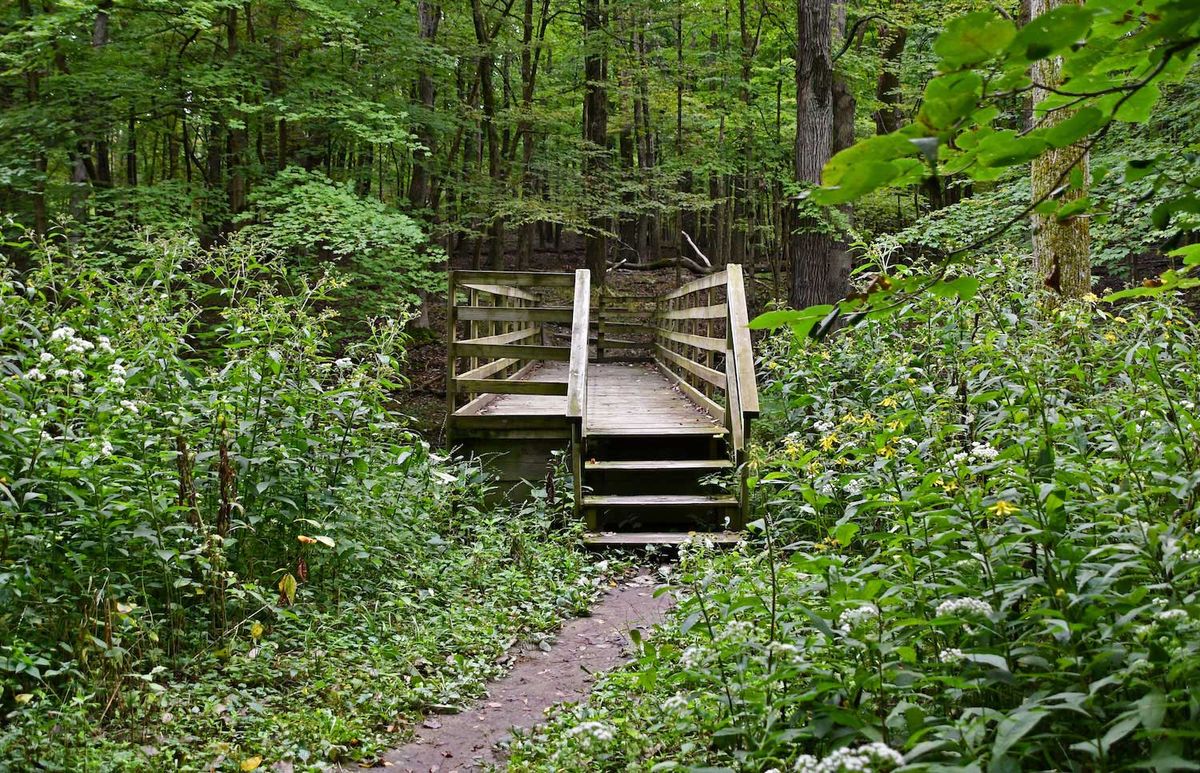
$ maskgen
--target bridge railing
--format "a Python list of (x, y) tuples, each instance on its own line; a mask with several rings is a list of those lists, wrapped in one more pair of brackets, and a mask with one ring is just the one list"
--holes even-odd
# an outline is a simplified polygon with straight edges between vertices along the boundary
[(449, 413), (501, 394), (548, 395), (569, 395), (569, 381), (523, 380), (523, 376), (540, 361), (571, 361), (571, 346), (548, 345), (550, 325), (574, 325), (575, 308), (570, 305), (561, 305), (559, 296), (572, 291), (576, 282), (576, 274), (494, 271), (450, 271), (449, 278), (447, 336), (447, 405)]

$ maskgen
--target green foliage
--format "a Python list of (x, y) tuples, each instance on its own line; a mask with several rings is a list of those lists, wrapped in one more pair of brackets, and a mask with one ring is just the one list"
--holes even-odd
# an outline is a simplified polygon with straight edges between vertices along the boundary
[(292, 167), (277, 174), (251, 196), (251, 223), (244, 228), (246, 237), (298, 260), (299, 266), (313, 276), (327, 271), (339, 279), (340, 286), (332, 295), (343, 307), (352, 306), (357, 317), (398, 316), (420, 304), (420, 294), (442, 292), (445, 279), (434, 267), (445, 258), (439, 249), (430, 245), (420, 223), (374, 199), (357, 196), (350, 183), (336, 184), (320, 173)]
[(559, 615), (582, 608), (594, 591), (572, 533), (561, 529), (562, 510), (541, 500), (513, 511), (483, 506), (490, 484), (478, 468), (448, 461), (406, 429), (390, 402), (406, 340), (395, 323), (380, 320), (336, 362), (326, 346), (330, 313), (317, 311), (329, 283), (310, 283), (239, 240), (216, 252), (201, 252), (185, 242), (155, 243), (158, 259), (117, 275), (87, 268), (57, 240), (50, 240), (31, 274), (0, 279), (0, 706), (7, 717), (0, 735), (0, 769), (233, 769), (256, 754), (311, 770), (386, 749), (403, 719), (430, 706), (461, 704), (477, 694), (515, 635), (552, 628)]
[(692, 545), (665, 581), (681, 601), (669, 625), (641, 644), (638, 662), (606, 679), (588, 703), (565, 709), (514, 747), (513, 770), (550, 770), (563, 761), (583, 758), (593, 770), (887, 770), (899, 763), (916, 770), (1183, 769), (1198, 765), (1196, 686), (1200, 679), (1200, 540), (1196, 532), (1200, 486), (1200, 332), (1188, 312), (1159, 300), (1123, 308), (1119, 316), (1092, 302), (1047, 309), (1023, 290), (1029, 280), (1008, 261), (980, 271), (986, 289), (968, 299), (921, 297), (905, 315), (844, 330), (828, 345), (781, 335), (763, 360), (766, 441), (751, 456), (759, 538), (726, 556)]

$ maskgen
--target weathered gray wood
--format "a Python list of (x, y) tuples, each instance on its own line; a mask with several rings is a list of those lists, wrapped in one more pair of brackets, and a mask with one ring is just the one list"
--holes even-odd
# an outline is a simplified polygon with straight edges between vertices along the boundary
[(727, 316), (727, 307), (724, 303), (704, 306), (700, 306), (662, 311), (657, 316), (662, 319), (676, 320), (681, 319), (721, 319)]
[(698, 390), (664, 364), (656, 360), (656, 364), (673, 383), (678, 388), (688, 397), (715, 418), (718, 423), (724, 424), (726, 415), (725, 408)]
[(590, 298), (590, 272), (587, 268), (576, 271), (572, 334), (567, 381), (568, 385), (566, 416), (581, 423), (585, 414), (587, 402), (588, 354), (588, 341)]
[(726, 378), (725, 374), (701, 364), (695, 362), (660, 345), (656, 345), (656, 350), (660, 358), (664, 358), (670, 362), (677, 365), (720, 389), (726, 389)]
[(458, 277), (459, 283), (490, 284), (503, 285), (513, 287), (572, 287), (574, 283), (574, 274), (570, 273), (529, 272), (472, 270), (459, 270), (454, 272)]
[(682, 333), (663, 328), (657, 328), (657, 334), (669, 340), (713, 352), (725, 352), (727, 343), (725, 339)]
[(562, 396), (567, 394), (567, 382), (537, 381), (526, 381), (506, 379), (469, 379), (462, 377), (456, 377), (455, 382), (456, 388), (460, 391), (482, 394), (486, 393), (512, 395), (541, 395)]
[(601, 532), (591, 531), (584, 534), (583, 540), (586, 545), (594, 547), (643, 547), (651, 545), (679, 545), (690, 541), (711, 542), (717, 546), (731, 546), (739, 544), (743, 538), (739, 532)]
[(456, 347), (460, 356), (471, 356), (489, 358), (512, 358), (522, 360), (569, 361), (571, 352), (570, 347), (515, 344), (484, 344), (460, 343)]
[(536, 296), (517, 288), (500, 285), (475, 283), (473, 282), (463, 282), (460, 286), (493, 295), (532, 301), (536, 302), (538, 300)]
[(572, 309), (567, 307), (542, 307), (504, 308), (481, 306), (460, 306), (456, 306), (457, 319), (475, 321), (536, 322), (570, 322), (572, 318)]
[(646, 508), (677, 507), (700, 508), (726, 508), (739, 506), (738, 498), (730, 495), (677, 495), (646, 494), (642, 495), (586, 495), (582, 503), (585, 508), (609, 507), (614, 508)]
[(473, 379), (485, 379), (518, 363), (521, 360), (510, 358), (500, 359), (463, 373), (450, 380)]
[(728, 297), (729, 315), (728, 332), (736, 366), (740, 400), (742, 411), (750, 416), (757, 416), (760, 409), (759, 399), (755, 375), (755, 366), (751, 339), (748, 324), (748, 318), (742, 269), (739, 264), (731, 264), (729, 268)]
[(726, 283), (727, 279), (727, 271), (716, 272), (687, 283), (673, 291), (663, 296), (663, 300), (672, 300), (696, 292), (720, 286)]
[(644, 471), (648, 472), (675, 471), (717, 471), (732, 468), (732, 463), (726, 459), (695, 459), (689, 460), (667, 459), (655, 459), (651, 460), (599, 461), (588, 461), (585, 465), (585, 470), (600, 471)]
[(525, 328), (511, 332), (460, 340), (458, 343), (463, 344), (499, 344), (512, 343), (532, 338), (540, 335), (540, 328), (535, 326)]
[(476, 414), (468, 415), (458, 414), (452, 418), (454, 425), (462, 429), (496, 430), (557, 429), (568, 430), (568, 422), (561, 414), (557, 415)]

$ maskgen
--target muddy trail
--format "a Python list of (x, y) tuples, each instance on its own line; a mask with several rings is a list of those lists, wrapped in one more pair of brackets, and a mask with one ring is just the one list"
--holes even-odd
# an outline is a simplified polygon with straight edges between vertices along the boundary
[(652, 574), (645, 573), (623, 581), (603, 595), (586, 616), (567, 620), (548, 649), (522, 644), (510, 653), (514, 659), (510, 673), (488, 685), (486, 696), (460, 714), (425, 716), (412, 742), (383, 756), (374, 769), (412, 773), (446, 773), (487, 770), (504, 766), (503, 742), (510, 738), (513, 728), (526, 730), (544, 722), (546, 709), (563, 702), (575, 702), (586, 698), (597, 675), (629, 661), (632, 629), (646, 629), (662, 620), (672, 603), (669, 593), (654, 597), (656, 582)]

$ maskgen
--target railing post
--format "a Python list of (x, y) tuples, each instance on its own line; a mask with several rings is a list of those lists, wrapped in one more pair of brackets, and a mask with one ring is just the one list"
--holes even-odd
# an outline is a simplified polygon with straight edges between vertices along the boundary
[[(448, 272), (447, 327), (447, 358), (446, 377), (447, 417), (453, 416), (457, 408), (456, 401), (456, 352), (455, 354), (457, 315), (455, 298), (457, 280), (456, 271), (452, 270)], [(451, 422), (447, 421), (447, 432), (448, 440)]]
[[(578, 269), (575, 275), (574, 300), (572, 314), (571, 348), (568, 375), (566, 416), (572, 427), (571, 457), (576, 513), (577, 517), (582, 501), (582, 487), (584, 448), (586, 436), (587, 380), (589, 349), (588, 339), (590, 328), (591, 275), (589, 269)], [(589, 519), (589, 527), (595, 529), (595, 524)]]

